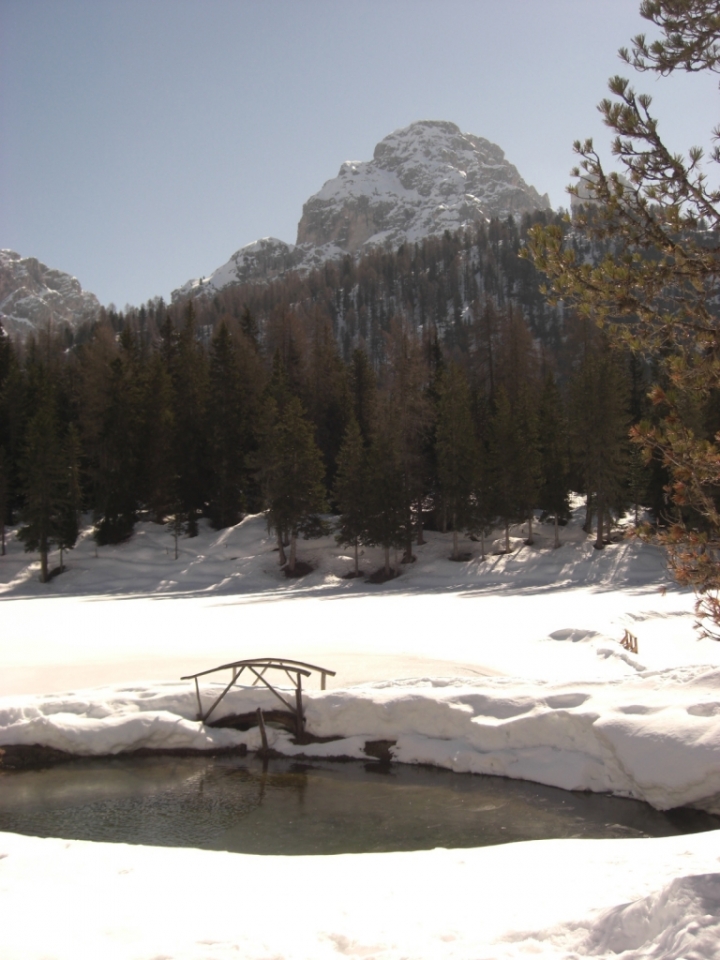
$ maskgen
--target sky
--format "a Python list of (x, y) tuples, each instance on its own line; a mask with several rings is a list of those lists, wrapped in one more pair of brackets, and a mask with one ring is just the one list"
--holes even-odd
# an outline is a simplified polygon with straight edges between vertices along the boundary
[(241, 246), (265, 235), (294, 243), (303, 204), (348, 160), (370, 160), (376, 143), (391, 132), (420, 119), (450, 120), (463, 130), (498, 143), (526, 181), (549, 195), (553, 207), (566, 206), (573, 140), (592, 136), (606, 158), (611, 138), (596, 109), (612, 74), (631, 76), (637, 89), (651, 93), (668, 143), (678, 151), (696, 143), (707, 148), (717, 117), (717, 77), (698, 75), (663, 80), (636, 74), (618, 60), (617, 49), (649, 26), (640, 17), (636, 0), (357, 0), (0, 0), (0, 245), (72, 274), (104, 304), (135, 305), (169, 293), (192, 277), (207, 276)]

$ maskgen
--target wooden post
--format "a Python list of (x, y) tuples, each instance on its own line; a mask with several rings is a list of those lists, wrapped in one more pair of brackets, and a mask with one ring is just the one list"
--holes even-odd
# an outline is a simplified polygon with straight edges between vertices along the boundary
[(623, 638), (621, 643), (624, 648), (636, 654), (638, 653), (638, 641), (636, 636), (632, 634), (629, 630), (625, 629)]
[(302, 698), (302, 676), (299, 672), (297, 675), (296, 700), (296, 728), (298, 737), (302, 736), (304, 728)]
[(261, 708), (257, 708), (258, 727), (259, 726), (262, 744), (262, 750), (264, 754), (267, 754), (268, 748), (268, 743), (266, 730), (263, 716)]
[(196, 694), (198, 706), (198, 720), (202, 723), (202, 706), (200, 696), (199, 686), (197, 677), (195, 677), (195, 682)]

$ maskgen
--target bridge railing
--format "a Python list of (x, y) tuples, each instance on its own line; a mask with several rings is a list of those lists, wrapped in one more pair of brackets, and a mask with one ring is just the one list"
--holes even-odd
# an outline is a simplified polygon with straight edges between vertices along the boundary
[[(271, 691), (296, 718), (296, 728), (298, 736), (302, 735), (304, 728), (304, 715), (302, 705), (302, 677), (310, 677), (314, 673), (320, 673), (321, 689), (326, 689), (326, 676), (335, 676), (336, 672), (327, 668), (292, 659), (267, 657), (235, 661), (189, 675), (181, 677), (182, 680), (194, 680), (198, 707), (198, 719), (203, 725), (246, 670), (254, 676), (253, 686), (262, 683)], [(226, 670), (232, 671), (231, 679), (207, 710), (203, 710), (198, 678)], [(273, 684), (264, 675), (270, 670), (284, 672), (295, 689), (295, 704), (291, 704)]]

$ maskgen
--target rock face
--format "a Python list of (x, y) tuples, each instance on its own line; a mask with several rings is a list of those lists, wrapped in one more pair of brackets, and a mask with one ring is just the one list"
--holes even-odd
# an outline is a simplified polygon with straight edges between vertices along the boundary
[(192, 280), (173, 292), (173, 300), (192, 294), (210, 294), (229, 284), (272, 279), (289, 269), (307, 270), (325, 261), (375, 245), (400, 245), (478, 222), (550, 208), (549, 198), (527, 185), (499, 147), (482, 138), (462, 133), (456, 125), (441, 121), (419, 121), (388, 136), (376, 146), (372, 161), (345, 161), (338, 174), (304, 204), (295, 246), (267, 237), (239, 250), (207, 279)]
[(303, 259), (303, 251), (297, 251), (295, 247), (275, 238), (268, 237), (253, 242), (235, 252), (226, 263), (214, 271), (210, 277), (191, 280), (172, 292), (172, 299), (176, 300), (192, 294), (208, 294), (219, 290), (228, 285), (246, 282), (260, 282), (273, 279), (288, 270), (299, 267)]
[(0, 249), (0, 321), (8, 334), (22, 338), (51, 324), (55, 327), (66, 325), (74, 329), (84, 323), (96, 319), (100, 310), (100, 303), (92, 293), (83, 291), (77, 279), (59, 270), (49, 268), (34, 258), (24, 258), (14, 251)]
[(439, 121), (421, 121), (388, 136), (376, 146), (373, 160), (368, 162), (344, 162), (336, 178), (325, 183), (322, 189), (305, 203), (298, 229), (298, 244), (335, 244), (353, 254), (364, 245), (389, 243), (396, 245), (496, 217), (500, 218), (550, 207), (549, 199), (525, 183), (499, 147), (482, 138), (462, 133), (455, 124)]

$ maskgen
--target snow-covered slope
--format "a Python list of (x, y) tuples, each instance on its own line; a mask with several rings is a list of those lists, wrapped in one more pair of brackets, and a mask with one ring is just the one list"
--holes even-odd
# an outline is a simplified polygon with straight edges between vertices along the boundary
[[(330, 537), (300, 545), (315, 571), (299, 581), (283, 578), (262, 517), (249, 517), (236, 527), (182, 541), (178, 561), (167, 528), (141, 523), (128, 543), (96, 550), (86, 534), (66, 560), (69, 571), (42, 586), (36, 579), (37, 565), (12, 534), (0, 574), (0, 743), (45, 743), (86, 754), (168, 746), (257, 745), (257, 732), (201, 728), (194, 718), (194, 688), (178, 676), (243, 657), (283, 654), (338, 670), (324, 693), (309, 683), (303, 694), (309, 730), (342, 735), (341, 752), (361, 757), (366, 738), (396, 738), (396, 758), (644, 797), (660, 808), (688, 801), (717, 810), (720, 761), (720, 644), (699, 638), (693, 629), (693, 595), (672, 585), (658, 550), (627, 540), (597, 552), (583, 533), (579, 508), (554, 551), (550, 526), (540, 525), (535, 547), (523, 546), (516, 527), (517, 550), (480, 561), (478, 543), (462, 544), (475, 555), (466, 563), (450, 562), (450, 534), (432, 534), (400, 577), (381, 586), (343, 577), (353, 562)], [(659, 839), (547, 840), (471, 849), (306, 857), (279, 857), (39, 838), (0, 833), (0, 904), (3, 960), (80, 960), (172, 957), (177, 960), (376, 958), (383, 960), (459, 960), (465, 958), (573, 960), (587, 956), (609, 960), (706, 960), (720, 956), (720, 831)], [(234, 693), (223, 709), (245, 709), (270, 702), (257, 687)], [(274, 746), (289, 753), (299, 750), (281, 731), (271, 730)], [(624, 628), (639, 637), (637, 655), (620, 646)], [(380, 564), (380, 552), (367, 550), (361, 561), (366, 572)], [(313, 746), (318, 753), (338, 751), (337, 741)], [(208, 703), (215, 688), (202, 685)]]
[(51, 324), (54, 329), (64, 325), (74, 328), (97, 317), (101, 305), (93, 293), (83, 291), (77, 279), (59, 270), (50, 268), (33, 257), (24, 258), (12, 250), (0, 250), (0, 320), (7, 333), (22, 338)]
[(423, 120), (390, 134), (375, 147), (372, 161), (345, 161), (336, 177), (328, 181), (304, 205), (295, 247), (273, 238), (265, 238), (240, 249), (207, 279), (191, 280), (173, 292), (173, 300), (194, 293), (213, 293), (231, 283), (268, 280), (288, 269), (307, 270), (327, 260), (385, 243), (395, 246), (490, 219), (550, 208), (549, 199), (524, 182), (517, 169), (507, 161), (501, 148), (483, 138), (463, 133), (451, 122)]
[(215, 292), (228, 285), (252, 281), (259, 282), (270, 280), (286, 271), (300, 266), (304, 258), (304, 251), (299, 251), (292, 245), (272, 237), (266, 237), (251, 243), (235, 252), (225, 264), (215, 270), (209, 277), (191, 280), (172, 292), (172, 299), (176, 300), (191, 294)]

